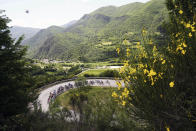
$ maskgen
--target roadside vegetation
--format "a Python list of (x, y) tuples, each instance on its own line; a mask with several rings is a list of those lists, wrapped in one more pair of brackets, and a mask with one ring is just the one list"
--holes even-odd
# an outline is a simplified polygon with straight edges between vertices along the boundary
[[(52, 111), (56, 110), (54, 109), (59, 109), (59, 107), (64, 108), (66, 108), (70, 110), (73, 109), (71, 102), (71, 98), (75, 95), (79, 95), (80, 93), (84, 95), (86, 95), (86, 96), (88, 99), (89, 100), (88, 103), (90, 102), (91, 103), (95, 103), (95, 101), (96, 99), (101, 101), (102, 100), (106, 99), (111, 97), (111, 94), (112, 92), (117, 90), (116, 88), (106, 87), (81, 87), (80, 89), (76, 88), (78, 89), (73, 89), (66, 92), (62, 94), (55, 99), (54, 103), (51, 104), (50, 109)], [(82, 88), (84, 89), (81, 89)]]
[(79, 76), (90, 77), (113, 77), (111, 78), (118, 77), (119, 76), (118, 69), (90, 69), (86, 71), (85, 71), (80, 74), (79, 75)]
[[(39, 88), (45, 85), (50, 84), (54, 82), (73, 78), (82, 76), (87, 77), (117, 77), (118, 75), (117, 69), (115, 70), (106, 69), (110, 66), (115, 66), (122, 65), (124, 64), (118, 63), (101, 62), (93, 63), (45, 63), (41, 62), (38, 60), (30, 60), (29, 58), (28, 62), (31, 67), (31, 71), (30, 72), (33, 79), (34, 85), (35, 88)], [(98, 68), (104, 68), (102, 69), (95, 69)]]
[(67, 118), (71, 118), (72, 121), (69, 123), (72, 124), (77, 123), (75, 127), (79, 126), (79, 130), (83, 131), (87, 130), (91, 130), (95, 129), (99, 131), (106, 130), (128, 130), (139, 131), (144, 130), (146, 124), (144, 121), (140, 122), (135, 119), (133, 119), (126, 115), (127, 112), (126, 109), (121, 106), (118, 105), (111, 96), (112, 92), (117, 90), (117, 88), (113, 88), (107, 87), (108, 88), (100, 87), (96, 87), (82, 86), (75, 89), (71, 90), (57, 97), (57, 98), (50, 106), (50, 113), (54, 114), (62, 112), (66, 113), (71, 115), (67, 115)]
[(174, 0), (176, 1), (167, 0), (166, 4), (169, 11), (169, 21), (163, 25), (165, 30), (167, 39), (165, 41), (166, 45), (158, 46), (158, 45), (151, 36), (149, 31), (144, 28), (141, 35), (141, 41), (137, 43), (137, 47), (133, 49), (129, 46), (122, 46), (116, 49), (124, 63), (123, 67), (120, 71), (121, 76), (126, 84), (126, 88), (122, 88), (121, 83), (118, 83), (120, 89), (116, 92), (113, 92), (113, 96), (116, 101), (125, 108), (133, 112), (134, 112), (133, 118), (135, 117), (141, 120), (146, 120), (151, 128), (155, 130), (178, 131), (178, 130), (189, 131), (195, 130), (196, 110), (196, 96), (195, 98), (196, 91), (195, 87), (196, 83), (195, 79), (196, 75), (196, 36), (195, 32), (196, 12), (196, 6), (194, 1), (190, 0), (185, 1), (181, 0)]
[(82, 72), (82, 70), (80, 66), (79, 65), (73, 66), (69, 68), (65, 69), (63, 68), (59, 68), (59, 66), (54, 64), (48, 64), (46, 65), (42, 68), (39, 66), (32, 64), (31, 65), (31, 69), (30, 73), (34, 84), (33, 84), (35, 88), (39, 88), (45, 85), (50, 84), (54, 82), (72, 78), (76, 75)]

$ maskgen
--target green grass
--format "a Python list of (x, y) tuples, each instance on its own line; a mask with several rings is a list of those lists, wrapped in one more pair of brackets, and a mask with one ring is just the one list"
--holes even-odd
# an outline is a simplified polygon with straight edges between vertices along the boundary
[(94, 68), (104, 66), (108, 66), (112, 64), (108, 62), (110, 61), (106, 62), (102, 62), (88, 63), (83, 63), (85, 67)]
[[(87, 94), (88, 100), (91, 102), (96, 99), (105, 99), (111, 97), (112, 92), (115, 90), (117, 90), (117, 88), (103, 87), (86, 87), (88, 88), (88, 92), (86, 92)], [(71, 89), (73, 90), (69, 90), (69, 91), (64, 93), (57, 97), (54, 103), (50, 105), (50, 110), (53, 109), (60, 107), (64, 107), (68, 109), (72, 109), (72, 107), (69, 103), (70, 99), (70, 97), (72, 94), (80, 92), (78, 89)], [(82, 92), (84, 92), (83, 90)]]
[(48, 72), (50, 71), (46, 72), (48, 75), (54, 75), (56, 73), (52, 72)]
[(36, 65), (43, 68), (46, 66), (50, 65), (51, 64), (55, 66), (55, 68), (59, 69), (58, 70), (63, 68), (64, 66), (64, 70), (66, 68), (68, 69), (72, 67), (72, 66), (79, 65), (84, 65), (84, 68), (90, 68), (92, 69), (97, 67), (108, 66), (115, 66), (124, 65), (121, 63), (117, 63), (117, 59), (116, 58), (114, 59), (110, 59), (110, 61), (100, 62), (88, 63), (78, 62), (74, 62), (66, 63), (68, 62), (60, 63), (53, 63), (47, 64), (37, 61), (39, 60), (35, 61), (38, 63)]
[(84, 76), (86, 74), (96, 76), (98, 76), (105, 71), (109, 69), (90, 69), (92, 70), (88, 70), (86, 71), (81, 73), (79, 76)]

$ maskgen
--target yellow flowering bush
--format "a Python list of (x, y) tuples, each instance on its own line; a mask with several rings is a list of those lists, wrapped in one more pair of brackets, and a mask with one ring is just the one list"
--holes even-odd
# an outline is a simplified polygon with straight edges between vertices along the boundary
[[(196, 39), (195, 28), (196, 14), (195, 5), (192, 0), (183, 1), (181, 0), (166, 0), (168, 8), (170, 12), (170, 22), (164, 25), (167, 33), (167, 40), (165, 40), (165, 44), (161, 46), (156, 42), (146, 29), (142, 29), (142, 36), (140, 41), (127, 47), (127, 45), (118, 52), (125, 65), (120, 69), (120, 73), (124, 83), (125, 83), (125, 87), (123, 89), (122, 84), (118, 83), (119, 91), (111, 95), (118, 100), (119, 104), (133, 112), (135, 117), (143, 120), (147, 120), (151, 126), (158, 130), (176, 130), (193, 129), (194, 122), (196, 119), (196, 73)], [(123, 42), (127, 44), (127, 41)]]

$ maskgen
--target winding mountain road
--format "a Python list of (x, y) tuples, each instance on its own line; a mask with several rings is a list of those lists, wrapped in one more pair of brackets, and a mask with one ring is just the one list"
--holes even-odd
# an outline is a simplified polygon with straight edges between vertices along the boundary
[[(55, 89), (57, 91), (60, 86), (65, 87), (65, 85), (69, 86), (67, 85), (72, 84), (74, 89), (75, 88), (77, 88), (73, 85), (75, 85), (75, 82), (73, 81), (69, 81), (67, 82), (66, 82), (54, 85), (50, 87), (48, 87), (48, 88), (41, 91), (38, 98), (38, 103), (39, 103), (41, 107), (43, 112), (47, 112), (49, 109), (48, 99), (50, 94), (50, 92), (54, 92)], [(92, 86), (107, 87), (118, 87), (116, 83), (116, 80), (108, 79), (103, 79), (99, 78), (101, 79), (87, 79), (89, 85)], [(122, 86), (124, 86), (124, 83), (122, 83)], [(90, 83), (93, 81), (93, 84)], [(102, 81), (102, 83), (99, 82)], [(66, 89), (65, 91), (67, 91)]]

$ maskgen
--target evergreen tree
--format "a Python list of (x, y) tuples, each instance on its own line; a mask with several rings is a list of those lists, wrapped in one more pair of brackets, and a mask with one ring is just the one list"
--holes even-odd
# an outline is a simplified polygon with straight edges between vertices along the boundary
[(28, 90), (29, 82), (29, 77), (27, 72), (28, 68), (26, 64), (26, 61), (24, 57), (26, 50), (26, 48), (20, 45), (21, 41), (22, 41), (22, 37), (20, 37), (15, 43), (15, 40), (10, 37), (10, 32), (9, 28), (7, 24), (10, 20), (4, 15), (1, 14), (5, 11), (0, 10), (0, 64), (0, 130), (14, 130), (18, 125), (19, 116), (23, 113), (27, 111), (28, 104), (30, 99), (27, 97), (29, 97), (28, 93), (29, 89)]

